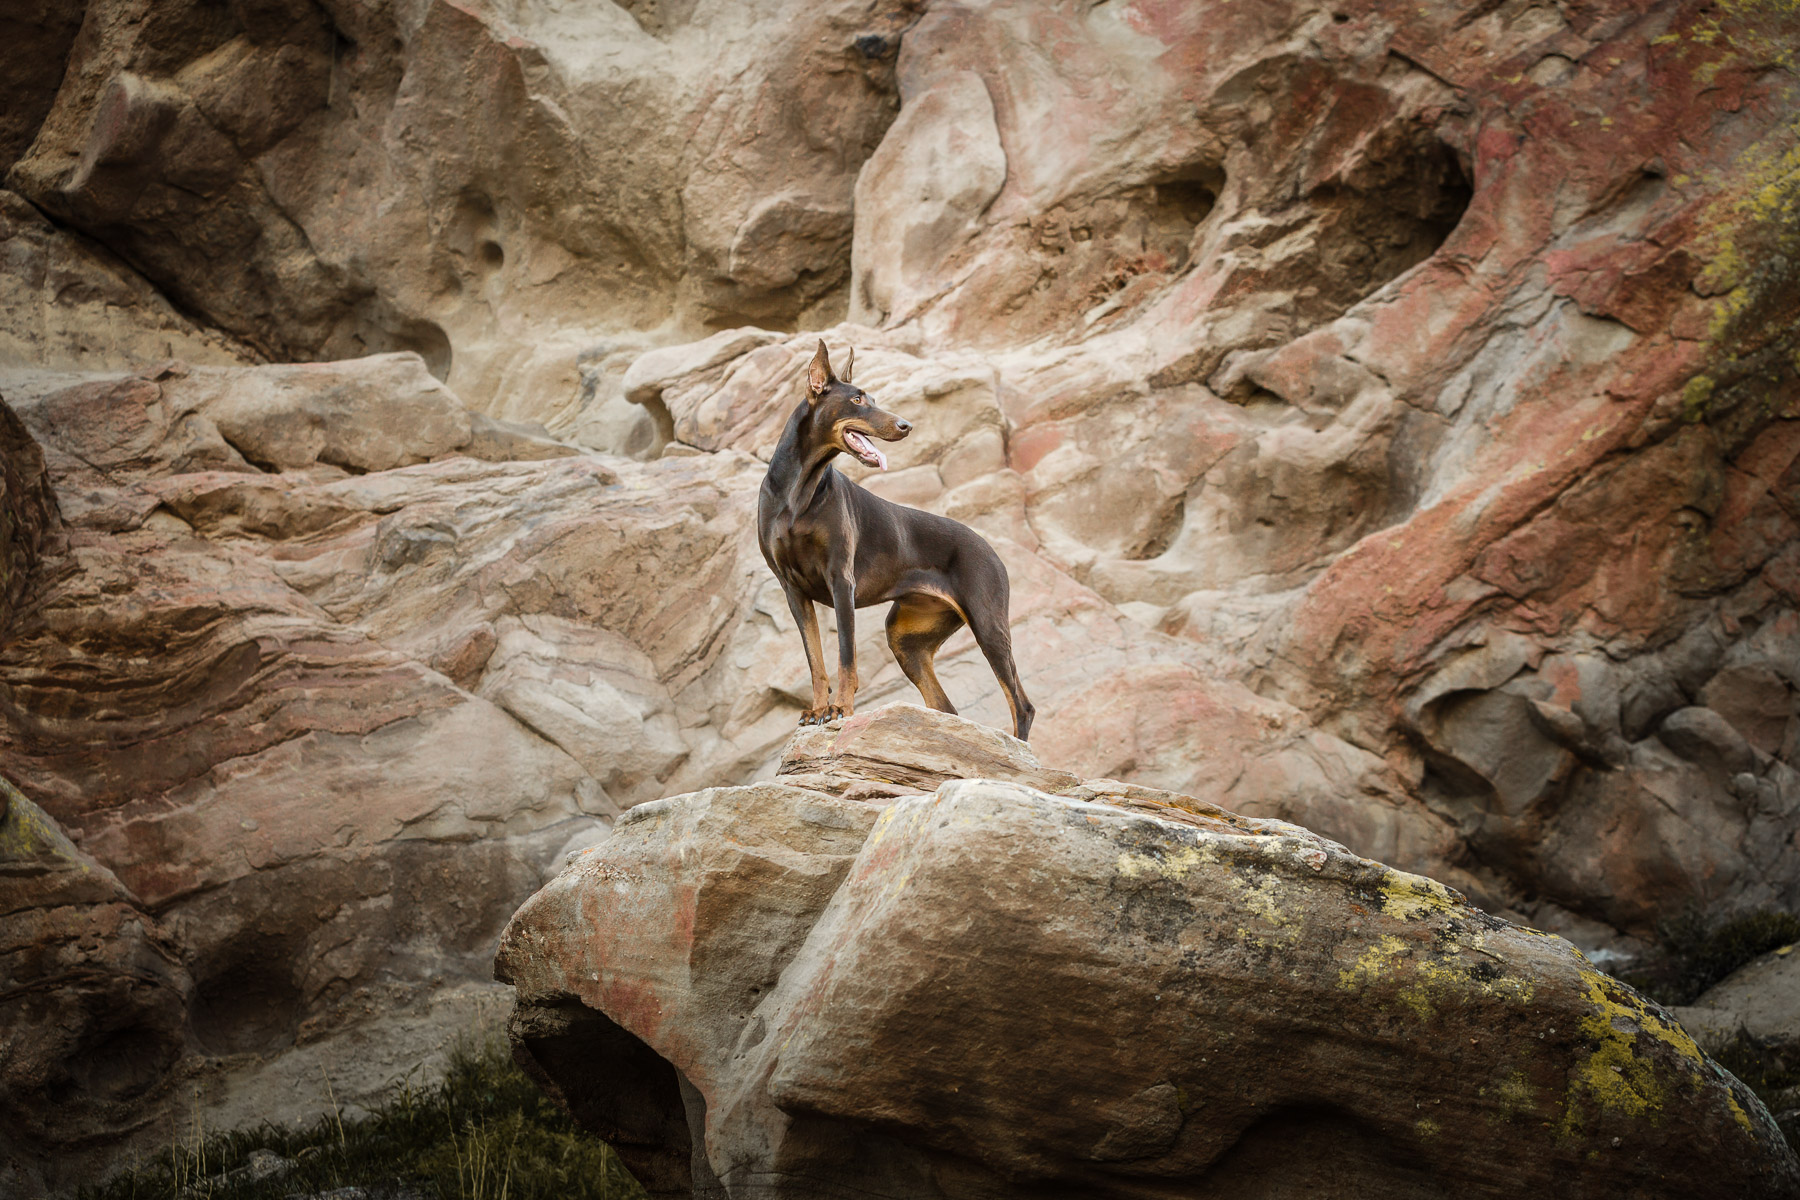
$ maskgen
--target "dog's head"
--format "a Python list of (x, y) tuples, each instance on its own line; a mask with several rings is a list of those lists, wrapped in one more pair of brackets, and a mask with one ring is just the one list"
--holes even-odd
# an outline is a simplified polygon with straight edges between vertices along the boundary
[(867, 394), (850, 383), (854, 359), (853, 349), (846, 358), (841, 379), (833, 373), (825, 343), (821, 339), (807, 372), (807, 397), (813, 411), (815, 427), (825, 430), (832, 444), (867, 465), (883, 470), (887, 469), (886, 457), (870, 438), (893, 442), (905, 438), (912, 428), (909, 422), (876, 406)]

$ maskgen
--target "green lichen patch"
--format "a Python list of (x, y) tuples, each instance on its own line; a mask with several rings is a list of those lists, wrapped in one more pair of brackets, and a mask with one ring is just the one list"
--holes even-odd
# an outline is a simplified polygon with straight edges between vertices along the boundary
[(1541, 1096), (1522, 1070), (1513, 1069), (1492, 1084), (1478, 1088), (1478, 1095), (1491, 1104), (1492, 1120), (1500, 1122), (1515, 1122), (1532, 1118), (1538, 1111)]
[(1350, 967), (1338, 973), (1340, 990), (1356, 991), (1365, 989), (1388, 977), (1392, 972), (1394, 963), (1408, 953), (1408, 946), (1401, 938), (1387, 934), (1368, 946)]
[(1536, 990), (1530, 980), (1508, 971), (1503, 960), (1486, 950), (1486, 935), (1478, 928), (1470, 928), (1455, 920), (1442, 926), (1432, 943), (1415, 943), (1389, 933), (1370, 944), (1347, 969), (1338, 972), (1338, 988), (1345, 991), (1387, 990), (1402, 1009), (1420, 1022), (1434, 1019), (1445, 1006), (1461, 1006), (1473, 1003), (1522, 1008), (1531, 1004)]
[(1173, 881), (1183, 880), (1195, 869), (1219, 862), (1216, 852), (1209, 844), (1202, 843), (1198, 845), (1180, 846), (1159, 854), (1131, 851), (1122, 852), (1117, 859), (1117, 872), (1129, 879), (1157, 876)]
[(9, 783), (0, 779), (0, 861), (34, 861), (87, 873), (92, 869), (70, 840), (43, 811)]
[(1695, 281), (1696, 290), (1715, 299), (1707, 335), (1707, 367), (1684, 385), (1681, 397), (1682, 416), (1689, 421), (1724, 425), (1737, 437), (1771, 418), (1799, 416), (1800, 390), (1800, 121), (1785, 124), (1745, 152), (1729, 171), (1706, 181), (1717, 194), (1699, 210), (1696, 251), (1705, 264)]

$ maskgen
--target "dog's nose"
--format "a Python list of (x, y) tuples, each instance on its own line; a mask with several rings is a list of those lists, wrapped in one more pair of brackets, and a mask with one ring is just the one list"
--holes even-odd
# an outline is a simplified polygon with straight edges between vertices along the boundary
[(911, 432), (912, 425), (903, 419), (898, 419), (896, 423), (896, 428), (901, 435), (905, 435)]

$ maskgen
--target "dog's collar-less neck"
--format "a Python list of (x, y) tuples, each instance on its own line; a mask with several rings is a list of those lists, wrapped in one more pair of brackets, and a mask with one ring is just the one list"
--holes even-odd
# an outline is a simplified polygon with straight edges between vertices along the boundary
[(770, 461), (770, 474), (774, 479), (785, 510), (794, 517), (807, 509), (830, 480), (833, 473), (831, 462), (841, 451), (834, 445), (828, 443), (815, 449), (810, 459), (802, 459), (800, 449), (804, 441), (802, 432), (813, 416), (810, 403), (802, 402), (790, 419)]

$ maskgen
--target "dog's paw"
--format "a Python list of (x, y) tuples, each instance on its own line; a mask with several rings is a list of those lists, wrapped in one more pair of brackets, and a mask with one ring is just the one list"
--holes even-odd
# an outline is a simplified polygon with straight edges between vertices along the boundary
[(834, 710), (828, 706), (824, 708), (802, 710), (799, 720), (799, 725), (803, 727), (811, 725), (822, 725), (831, 719), (828, 714)]

